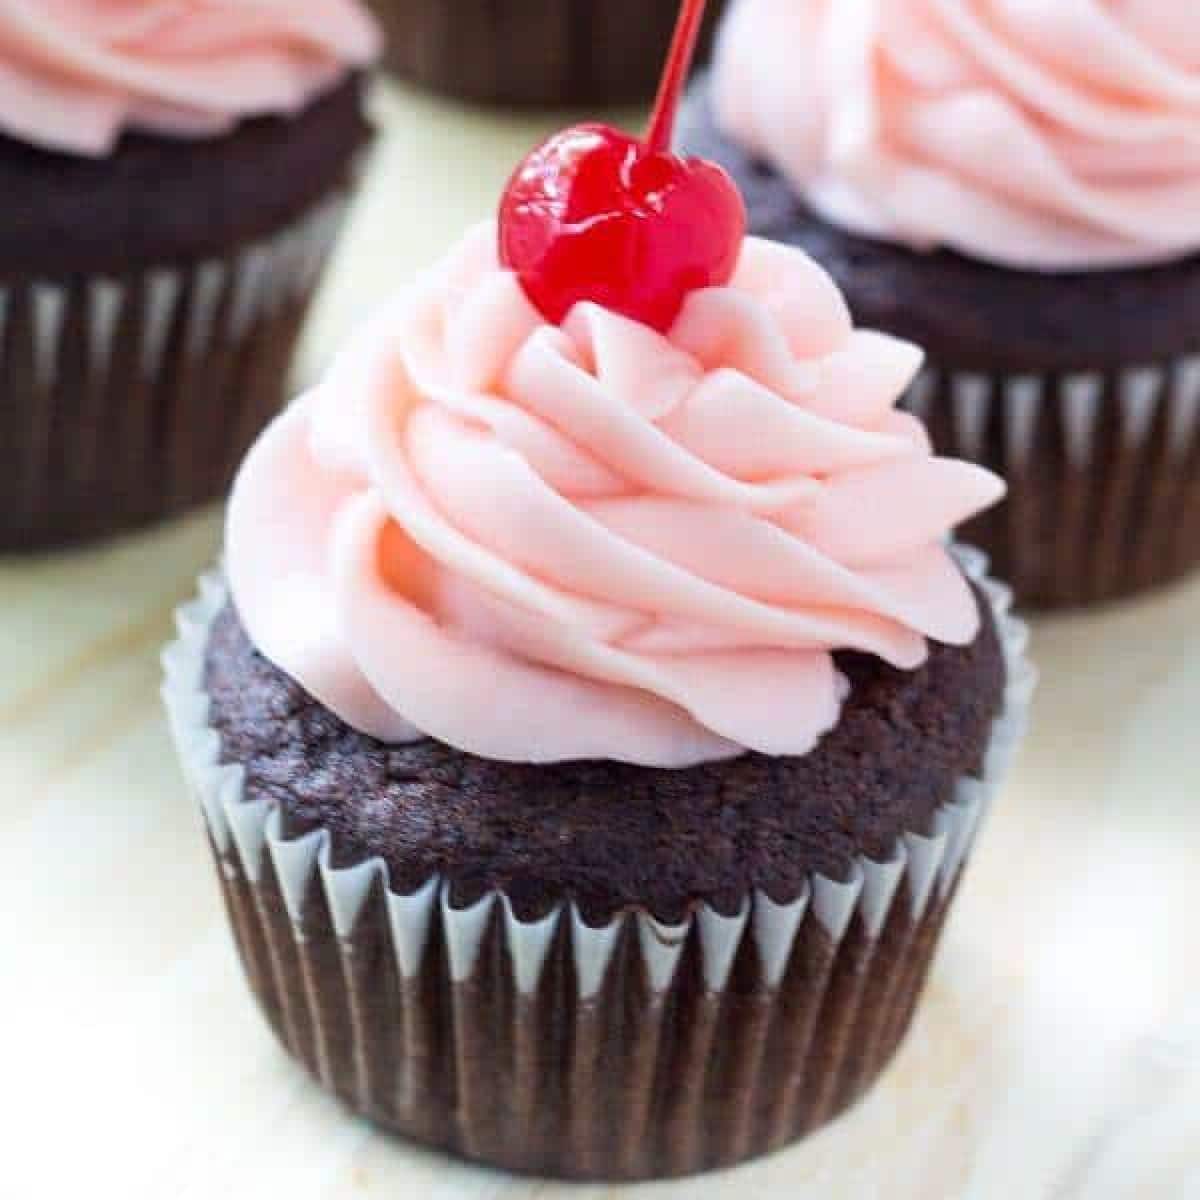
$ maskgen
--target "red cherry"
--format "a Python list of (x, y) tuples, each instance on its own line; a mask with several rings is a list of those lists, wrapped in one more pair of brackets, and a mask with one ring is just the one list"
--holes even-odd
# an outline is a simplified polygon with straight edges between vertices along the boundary
[(501, 262), (516, 272), (529, 298), (547, 319), (558, 324), (578, 301), (591, 301), (666, 333), (691, 290), (728, 283), (736, 266), (746, 226), (745, 206), (735, 184), (720, 166), (701, 159), (685, 159), (668, 152), (674, 118), (704, 11), (704, 0), (686, 0), (646, 141), (600, 124), (582, 125), (559, 133), (534, 150), (517, 169), (501, 201), (499, 232)]
[(745, 209), (736, 187), (720, 167), (698, 159), (686, 160), (666, 153), (649, 154), (638, 140), (602, 125), (583, 125), (558, 134), (527, 157), (504, 196), (500, 223), (501, 257), (505, 265), (516, 271), (530, 299), (547, 319), (558, 324), (577, 301), (589, 300), (665, 332), (676, 318), (688, 293), (695, 289), (728, 282), (734, 270), (745, 228)]

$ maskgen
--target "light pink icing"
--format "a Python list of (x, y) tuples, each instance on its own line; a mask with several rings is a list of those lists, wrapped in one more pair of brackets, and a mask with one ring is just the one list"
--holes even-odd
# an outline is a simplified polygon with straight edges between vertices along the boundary
[(493, 225), (475, 231), (449, 260), (373, 322), (316, 388), (274, 423), (248, 457), (234, 491), (227, 527), (227, 574), (245, 627), (260, 650), (351, 725), (390, 742), (425, 734), (486, 758), (535, 762), (597, 757), (669, 767), (732, 756), (748, 748), (776, 755), (806, 753), (838, 719), (844, 689), (829, 651), (856, 647), (908, 669), (925, 661), (928, 638), (963, 644), (977, 635), (978, 607), (942, 542), (949, 527), (999, 498), (1004, 484), (977, 466), (933, 457), (921, 424), (893, 406), (921, 363), (914, 346), (854, 328), (834, 283), (800, 252), (749, 239), (731, 285), (692, 293), (669, 337), (591, 304), (578, 304), (561, 327), (547, 325), (497, 258)]
[(372, 63), (380, 44), (378, 29), (358, 0), (0, 0), (0, 130), (41, 147), (92, 156), (104, 155), (124, 129), (139, 129), (187, 137), (217, 135), (252, 115), (296, 112), (351, 69)]
[(721, 127), (784, 173), (820, 214), (843, 227), (922, 248), (948, 246), (984, 260), (1031, 270), (1084, 270), (1169, 260), (1200, 249), (1200, 5), (1180, 0), (740, 0), (724, 30), (714, 73), (714, 100)]

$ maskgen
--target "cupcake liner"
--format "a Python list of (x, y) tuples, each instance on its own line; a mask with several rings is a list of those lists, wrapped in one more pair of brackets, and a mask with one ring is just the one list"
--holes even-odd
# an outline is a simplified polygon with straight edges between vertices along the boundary
[[(475, 101), (521, 105), (554, 104), (586, 105), (628, 103), (651, 99), (660, 76), (679, 11), (674, 0), (489, 0), (370, 0), (386, 34), (385, 66), (432, 89)], [(705, 54), (724, 4), (710, 3), (700, 49)]]
[(232, 249), (225, 257), (153, 268), (117, 277), (0, 280), (0, 551), (37, 549), (114, 533), (222, 495), (251, 441), (284, 400), (288, 365), (309, 302), (342, 221), (348, 196), (340, 191), (270, 238)]
[(963, 550), (962, 562), (995, 607), (1010, 677), (980, 778), (964, 778), (927, 833), (905, 833), (888, 863), (859, 858), (845, 881), (815, 875), (789, 904), (755, 891), (731, 914), (697, 903), (680, 924), (664, 924), (643, 908), (623, 911), (602, 927), (589, 926), (573, 902), (526, 921), (503, 892), (490, 892), (465, 909), (454, 906), (447, 881), (435, 876), (411, 896), (391, 891), (382, 861), (339, 864), (328, 830), (287, 839), (276, 807), (245, 799), (242, 768), (223, 764), (203, 685), (205, 647), (212, 622), (225, 603), (225, 587), (215, 574), (202, 580), (200, 598), (179, 612), (179, 638), (164, 654), (164, 700), (189, 787), (202, 807), (228, 910), (251, 987), (284, 1046), (354, 1110), (418, 1140), (510, 1169), (564, 1177), (627, 1179), (687, 1174), (732, 1163), (786, 1144), (839, 1113), (868, 1087), (890, 1059), (907, 1030), (947, 909), (980, 826), (1025, 727), (1035, 674), (1025, 657), (1026, 628), (1009, 615), (1009, 590), (986, 578), (984, 556)]
[(930, 365), (912, 387), (905, 404), (924, 420), (940, 453), (979, 462), (1008, 479), (1009, 500), (966, 527), (963, 534), (989, 554), (999, 574), (1010, 581), (1019, 602), (1049, 608), (1111, 601), (1170, 581), (1200, 565), (1200, 356), (1190, 354), (1167, 363), (1116, 370), (1074, 371), (1054, 374), (990, 373)]

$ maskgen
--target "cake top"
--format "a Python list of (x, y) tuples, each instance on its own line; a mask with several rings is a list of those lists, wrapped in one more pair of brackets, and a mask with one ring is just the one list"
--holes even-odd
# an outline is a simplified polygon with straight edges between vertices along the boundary
[[(944, 543), (951, 528), (1001, 497), (1004, 484), (977, 466), (935, 457), (920, 422), (895, 408), (922, 361), (915, 346), (855, 328), (832, 279), (802, 252), (742, 236), (740, 201), (720, 168), (667, 154), (661, 106), (644, 143), (595, 126), (550, 139), (516, 174), (495, 222), (475, 228), (449, 257), (378, 315), (336, 362), (323, 382), (267, 430), (241, 470), (228, 513), (227, 568), (234, 601), (253, 644), (352, 727), (392, 744), (427, 736), (482, 758), (530, 764), (595, 758), (674, 768), (743, 754), (804, 755), (837, 723), (848, 686), (833, 663), (835, 651), (862, 651), (904, 670), (926, 661), (929, 640), (967, 645), (979, 632), (979, 607)], [(703, 5), (687, 0), (675, 49), (686, 58)], [(682, 73), (674, 57), (663, 91), (672, 112)]]
[(188, 138), (221, 135), (244, 119), (258, 115), (295, 113), (353, 69), (371, 64), (380, 48), (378, 29), (358, 0), (306, 0), (302, 3), (282, 3), (277, 0), (0, 0), (0, 131), (44, 149), (97, 157), (109, 153), (123, 131), (135, 130)]
[(879, 0), (739, 0), (723, 31), (712, 76), (717, 121), (728, 134), (783, 173), (821, 217), (852, 231), (925, 249), (947, 247), (998, 265), (1046, 271), (1102, 269), (1172, 260), (1200, 249), (1200, 6), (1170, 0)]

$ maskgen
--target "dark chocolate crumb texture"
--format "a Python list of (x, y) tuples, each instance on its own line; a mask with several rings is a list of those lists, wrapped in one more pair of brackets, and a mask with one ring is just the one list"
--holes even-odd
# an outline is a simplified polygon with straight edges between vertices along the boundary
[(353, 75), (295, 116), (266, 116), (246, 120), (227, 137), (190, 140), (126, 133), (112, 155), (97, 159), (51, 152), (0, 134), (0, 190), (5, 218), (0, 224), (0, 281), (31, 276), (57, 278), (109, 273), (123, 275), (140, 268), (227, 254), (230, 248), (269, 235), (295, 221), (320, 200), (349, 181), (351, 166), (370, 133), (363, 111), (363, 78)]
[(280, 808), (289, 837), (323, 826), (331, 832), (335, 865), (346, 865), (377, 855), (386, 862), (394, 891), (413, 892), (435, 871), (449, 880), (454, 903), (467, 905), (492, 888), (505, 890), (522, 917), (541, 915), (566, 897), (578, 901), (587, 920), (599, 923), (626, 906), (646, 907), (662, 920), (678, 920), (695, 900), (732, 913), (750, 889), (762, 889), (780, 903), (796, 898), (811, 872), (843, 879), (857, 855), (886, 861), (903, 831), (926, 832), (935, 809), (950, 800), (960, 777), (978, 773), (1003, 697), (1006, 667), (990, 611), (985, 604), (980, 635), (966, 648), (931, 644), (928, 662), (914, 672), (896, 670), (867, 655), (841, 654), (836, 661), (852, 685), (838, 725), (809, 756), (772, 758), (757, 754), (680, 770), (654, 770), (611, 761), (570, 762), (539, 766), (488, 761), (428, 740), (390, 747), (353, 730), (254, 650), (232, 606), (217, 619), (209, 642), (205, 672), (213, 726), (220, 734), (223, 760), (245, 765), (247, 800), (266, 800)]

